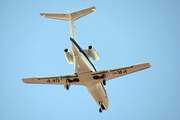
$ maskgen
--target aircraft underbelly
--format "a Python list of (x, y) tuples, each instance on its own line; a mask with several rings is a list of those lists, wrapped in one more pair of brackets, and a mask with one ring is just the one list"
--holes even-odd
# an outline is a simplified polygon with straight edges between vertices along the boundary
[(102, 83), (99, 83), (91, 86), (86, 86), (91, 95), (98, 105), (100, 105), (99, 102), (103, 102), (104, 106), (105, 104), (105, 106), (107, 110), (109, 105), (108, 96), (105, 88), (105, 91), (104, 89), (101, 84)]
[(83, 73), (87, 72), (94, 71), (90, 65), (89, 66), (89, 62), (87, 62), (86, 58), (82, 56), (75, 56), (75, 64), (74, 62), (75, 73)]
[(101, 107), (100, 104), (100, 102), (102, 102), (106, 110), (107, 110), (109, 105), (107, 92), (106, 88), (103, 84), (103, 83), (94, 84), (95, 79), (94, 81), (92, 74), (90, 73), (93, 72), (97, 71), (96, 67), (94, 65), (89, 59), (88, 57), (83, 54), (81, 50), (80, 52), (78, 48), (77, 50), (77, 48), (74, 44), (70, 44), (72, 45), (72, 48), (74, 56), (74, 61), (75, 59), (74, 63), (75, 73), (77, 74), (80, 81), (82, 85), (86, 86), (91, 95), (98, 105)]

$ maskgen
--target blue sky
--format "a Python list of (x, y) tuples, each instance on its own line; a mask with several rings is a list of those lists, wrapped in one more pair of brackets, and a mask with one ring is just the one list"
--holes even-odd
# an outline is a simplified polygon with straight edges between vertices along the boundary
[[(0, 87), (0, 120), (37, 120), (41, 119), (45, 120), (76, 119), (84, 119), (88, 120), (97, 119), (110, 120), (108, 119), (137, 120), (180, 120), (180, 79), (179, 70), (180, 66), (179, 62), (180, 52), (180, 1), (176, 0), (151, 0), (147, 1), (141, 0), (136, 1), (132, 0), (124, 1), (126, 0), (95, 0), (87, 1), (79, 0), (75, 1), (67, 0), (28, 0), (24, 1), (20, 0), (0, 0), (0, 56), (0, 78), (1, 82)], [(69, 92), (61, 85), (24, 84), (21, 79), (25, 77), (65, 75), (74, 73), (74, 66), (67, 63), (64, 53), (65, 48), (71, 49), (69, 37), (69, 23), (66, 21), (43, 18), (38, 14), (41, 12), (47, 12), (66, 13), (68, 11), (72, 12), (92, 6), (96, 6), (96, 11), (80, 19), (75, 22), (77, 39), (82, 48), (86, 49), (89, 45), (93, 45), (99, 53), (100, 57), (99, 61), (94, 62), (98, 70), (102, 70), (126, 66), (139, 63), (148, 62), (153, 66), (148, 69), (111, 80), (107, 84), (109, 99), (109, 109), (101, 113), (97, 112), (99, 108), (84, 86), (71, 86)]]

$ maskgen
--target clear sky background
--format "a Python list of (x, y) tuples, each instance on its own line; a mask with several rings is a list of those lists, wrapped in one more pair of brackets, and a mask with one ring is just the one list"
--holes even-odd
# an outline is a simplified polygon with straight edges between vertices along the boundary
[[(179, 71), (180, 65), (179, 61), (180, 57), (180, 0), (98, 0), (88, 0), (90, 1), (79, 0), (75, 1), (67, 0), (0, 0), (0, 94), (0, 120), (70, 120), (76, 119), (81, 120), (93, 120), (97, 119), (108, 120), (164, 120), (180, 120), (180, 75)], [(99, 61), (94, 62), (98, 70), (102, 70), (126, 66), (145, 62), (149, 62), (153, 66), (148, 69), (111, 80), (107, 84), (109, 99), (109, 109), (99, 114), (99, 107), (95, 102), (84, 86), (71, 86), (68, 92), (63, 85), (24, 84), (20, 78), (28, 77), (63, 75), (74, 74), (74, 66), (67, 63), (64, 53), (65, 48), (71, 49), (69, 37), (70, 33), (69, 28), (69, 23), (66, 21), (43, 18), (39, 15), (40, 12), (65, 13), (68, 11), (72, 12), (93, 6), (96, 6), (96, 11), (76, 21), (75, 22), (77, 39), (82, 48), (87, 49), (89, 45), (93, 45), (99, 53), (100, 57)]]

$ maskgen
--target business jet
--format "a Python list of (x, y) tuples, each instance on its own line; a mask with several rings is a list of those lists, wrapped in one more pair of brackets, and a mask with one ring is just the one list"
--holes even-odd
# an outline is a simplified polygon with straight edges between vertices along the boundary
[(106, 81), (118, 77), (134, 72), (151, 67), (150, 63), (145, 63), (137, 64), (129, 66), (112, 69), (105, 70), (99, 71), (97, 69), (90, 58), (91, 58), (96, 61), (99, 60), (99, 55), (93, 46), (89, 45), (88, 49), (82, 49), (78, 43), (75, 33), (75, 30), (74, 21), (96, 10), (95, 6), (84, 9), (70, 13), (71, 12), (63, 13), (40, 13), (41, 16), (45, 18), (51, 18), (56, 19), (65, 20), (69, 21), (70, 27), (70, 41), (72, 49), (72, 52), (67, 49), (64, 50), (65, 55), (66, 59), (69, 64), (74, 64), (74, 68), (75, 70), (74, 74), (68, 75), (56, 76), (44, 77), (40, 77), (22, 78), (23, 82), (26, 83), (48, 84), (62, 84), (68, 91), (71, 85), (81, 85), (86, 86), (87, 89), (93, 98), (99, 106), (99, 111), (101, 114), (102, 110), (108, 110), (109, 104), (108, 95), (106, 87)]

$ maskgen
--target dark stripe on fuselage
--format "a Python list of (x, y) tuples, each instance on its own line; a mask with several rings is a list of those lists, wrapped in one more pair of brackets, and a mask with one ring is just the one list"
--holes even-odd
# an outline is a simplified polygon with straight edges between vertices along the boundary
[[(83, 50), (77, 43), (74, 39), (70, 37), (70, 39), (75, 46), (80, 50), (78, 51), (82, 51), (81, 52), (89, 62), (94, 69), (95, 72), (97, 72), (97, 70), (93, 64), (87, 56), (85, 52)], [(107, 99), (108, 101), (108, 97), (106, 91), (102, 82), (101, 81), (101, 85), (105, 93)]]
[(95, 72), (97, 72), (97, 70), (93, 64), (87, 56), (85, 52), (83, 50), (76, 42), (73, 38), (70, 37), (70, 39), (79, 50), (85, 57), (89, 62), (94, 69)]

